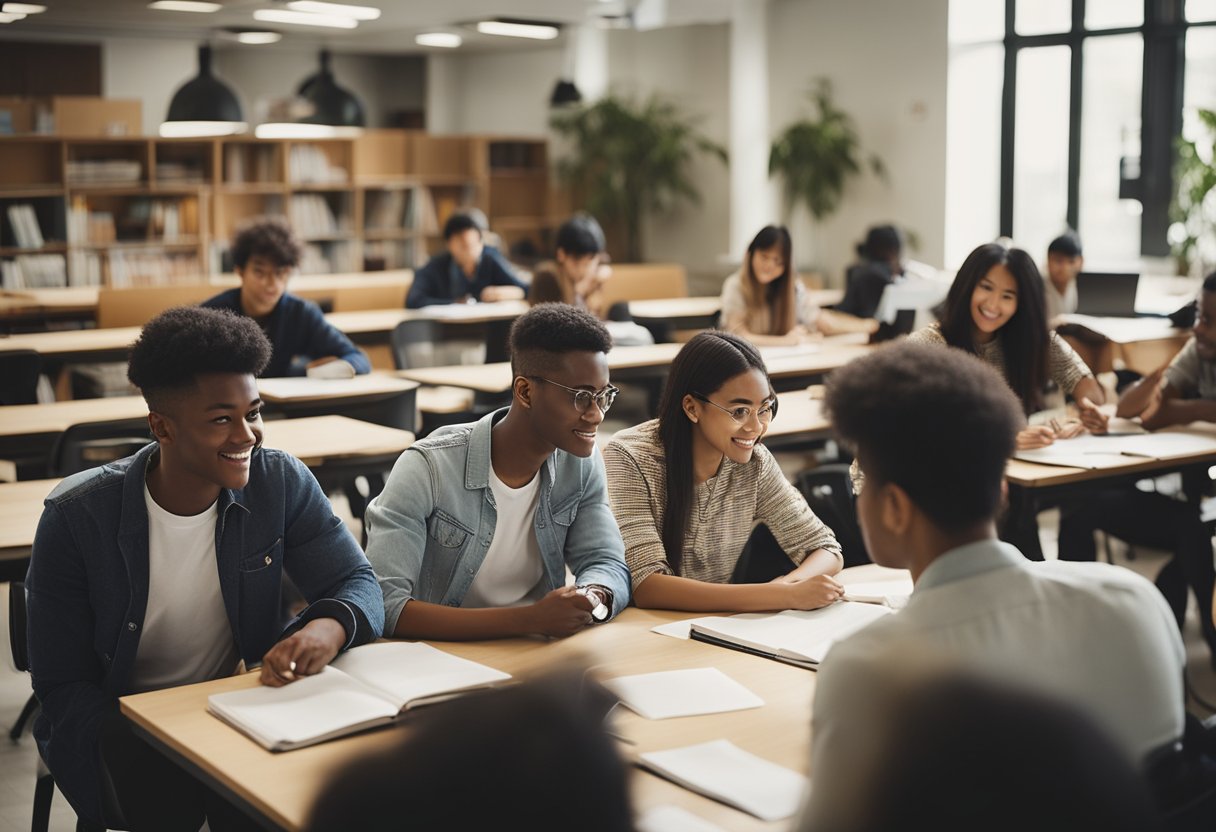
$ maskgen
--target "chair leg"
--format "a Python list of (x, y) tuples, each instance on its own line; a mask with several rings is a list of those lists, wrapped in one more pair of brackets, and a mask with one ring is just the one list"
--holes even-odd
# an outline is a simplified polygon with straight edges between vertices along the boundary
[(29, 720), (38, 710), (39, 704), (35, 696), (31, 695), (27, 701), (9, 733), (10, 739), (14, 742), (19, 741)]
[(49, 820), (54, 790), (54, 780), (51, 774), (47, 772), (39, 775), (36, 781), (34, 797), (33, 811), (31, 828), (33, 832), (46, 832), (49, 828)]

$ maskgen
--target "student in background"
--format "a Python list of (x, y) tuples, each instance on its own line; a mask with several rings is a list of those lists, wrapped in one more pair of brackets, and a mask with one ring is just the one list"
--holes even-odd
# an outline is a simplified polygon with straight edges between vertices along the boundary
[(470, 213), (453, 213), (443, 228), (446, 251), (434, 256), (416, 272), (406, 300), (407, 309), (469, 301), (489, 302), (522, 299), (528, 290), (501, 253), (483, 243), (483, 229)]
[(852, 790), (865, 777), (867, 752), (854, 741), (876, 717), (867, 694), (891, 683), (890, 654), (975, 674), (1002, 686), (1018, 685), (1068, 702), (1090, 714), (1131, 765), (1140, 765), (1148, 755), (1178, 740), (1183, 732), (1185, 651), (1168, 607), (1153, 585), (1130, 570), (1101, 563), (1029, 562), (1016, 548), (996, 539), (996, 518), (1002, 503), (1005, 467), (1023, 420), (1021, 405), (993, 369), (965, 352), (909, 343), (859, 358), (830, 375), (825, 406), (841, 441), (853, 451), (867, 480), (856, 507), (867, 549), (878, 565), (909, 569), (915, 586), (906, 608), (837, 643), (818, 671), (812, 724), (812, 791), (802, 829), (838, 829), (861, 808)]
[(325, 320), (321, 311), (314, 303), (286, 293), (288, 281), (301, 259), (302, 245), (283, 219), (263, 216), (240, 227), (232, 241), (231, 254), (242, 286), (224, 292), (204, 302), (203, 307), (229, 310), (254, 319), (270, 340), (273, 351), (263, 377), (314, 375), (325, 377), (346, 377), (370, 372), (371, 366), (367, 357), (342, 333)]
[[(568, 673), (464, 697), (436, 708), (381, 753), (351, 760), (323, 790), (315, 803), (307, 829), (316, 832), (356, 829), (362, 832), (395, 832), (403, 828), (485, 830), (505, 827), (540, 832), (630, 832), (633, 828), (626, 768), (603, 727), (604, 715), (612, 703), (606, 692), (576, 673)], [(475, 796), (468, 791), (476, 783)]]
[[(41, 754), (76, 813), (87, 821), (136, 830), (197, 829), (206, 815), (213, 830), (246, 828), (253, 825), (215, 793), (172, 764), (136, 734), (117, 708), (120, 695), (218, 678), (261, 662), (261, 682), (275, 687), (321, 671), (339, 651), (378, 638), (383, 622), (382, 598), (369, 564), (306, 467), (288, 454), (262, 447), (261, 403), (255, 379), (271, 356), (271, 345), (253, 321), (224, 311), (187, 307), (168, 310), (149, 322), (132, 348), (128, 376), (146, 398), (154, 441), (132, 457), (69, 477), (51, 491), (36, 534), (28, 576), (29, 655), (35, 691), (42, 708), (34, 730)], [(310, 603), (291, 621), (280, 618), (280, 593), (285, 573)]]
[[(1199, 503), (1211, 481), (1203, 471), (1183, 477), (1189, 503), (1155, 492), (1145, 492), (1133, 487), (1110, 488), (1062, 512), (1060, 527), (1060, 557), (1072, 560), (1095, 560), (1094, 530), (1101, 530), (1128, 543), (1171, 551), (1175, 556), (1158, 575), (1156, 583), (1169, 602), (1181, 627), (1185, 618), (1188, 585), (1194, 592), (1198, 606), (1201, 630), (1210, 652), (1210, 659), (1216, 667), (1216, 623), (1213, 618), (1216, 581), (1211, 536), (1200, 517)], [(1128, 418), (1140, 417), (1144, 426), (1151, 430), (1198, 421), (1216, 421), (1216, 272), (1204, 279), (1191, 339), (1166, 367), (1161, 368), (1128, 388), (1120, 399), (1116, 415)]]
[(1083, 268), (1084, 261), (1080, 239), (1075, 233), (1071, 231), (1056, 238), (1049, 244), (1047, 256), (1047, 274), (1044, 283), (1044, 292), (1047, 319), (1050, 323), (1063, 314), (1076, 312), (1078, 301), (1076, 278)]
[(862, 321), (828, 310), (820, 310), (793, 269), (790, 234), (785, 226), (770, 226), (763, 227), (749, 244), (742, 267), (726, 279), (722, 287), (720, 322), (721, 328), (759, 345), (795, 345), (817, 340), (820, 335), (854, 331), (872, 332), (877, 327), (873, 321)]
[[(697, 334), (682, 348), (672, 365), (657, 419), (617, 433), (605, 450), (610, 502), (625, 543), (625, 557), (632, 576), (636, 605), (649, 608), (746, 611), (820, 608), (838, 599), (844, 590), (832, 577), (842, 566), (841, 550), (832, 532), (814, 514), (797, 490), (786, 480), (771, 453), (759, 443), (776, 413), (777, 402), (757, 348), (737, 336), (717, 331)], [(767, 531), (755, 534), (749, 557), (771, 559), (762, 582), (732, 583), (733, 578), (754, 578), (739, 559), (757, 523), (763, 523)]]
[[(1104, 433), (1109, 419), (1097, 407), (1106, 400), (1103, 391), (1082, 359), (1062, 338), (1048, 330), (1044, 311), (1043, 282), (1032, 259), (1025, 251), (992, 243), (979, 246), (967, 257), (948, 292), (941, 321), (910, 335), (908, 342), (943, 344), (971, 353), (997, 369), (1021, 402), (1025, 415), (1042, 409), (1045, 386), (1049, 378), (1075, 400), (1083, 426), (1093, 433)], [(1043, 447), (1079, 431), (1039, 425), (1022, 427), (1016, 436), (1019, 449)]]
[[(620, 535), (608, 506), (603, 466), (597, 454), (595, 434), (618, 391), (609, 382), (606, 355), (612, 342), (603, 325), (584, 310), (561, 304), (544, 304), (518, 318), (510, 331), (513, 402), (476, 422), (439, 429), (400, 455), (381, 494), (367, 506), (368, 557), (376, 569), (384, 596), (386, 634), (407, 638), (458, 640), (537, 634), (563, 637), (620, 612), (629, 601), (629, 588)], [(566, 586), (566, 567), (575, 575), (578, 587)]]
[(903, 274), (903, 251), (904, 243), (902, 234), (894, 225), (880, 225), (869, 228), (864, 242), (857, 245), (856, 250), (861, 261), (847, 270), (845, 284), (845, 297), (836, 307), (837, 311), (860, 318), (873, 319), (876, 314), (885, 289)]

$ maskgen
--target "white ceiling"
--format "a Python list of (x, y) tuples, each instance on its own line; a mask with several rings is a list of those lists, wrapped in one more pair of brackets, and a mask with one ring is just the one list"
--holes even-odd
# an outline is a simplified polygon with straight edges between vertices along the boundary
[[(39, 37), (72, 35), (214, 39), (217, 30), (229, 27), (272, 29), (284, 34), (280, 43), (267, 46), (239, 46), (244, 49), (268, 49), (326, 45), (338, 52), (412, 54), (537, 47), (538, 41), (481, 35), (468, 24), (476, 20), (497, 17), (543, 20), (569, 25), (592, 21), (598, 13), (640, 9), (641, 16), (667, 26), (722, 22), (729, 19), (732, 0), (514, 0), (352, 0), (348, 2), (379, 7), (383, 13), (377, 21), (361, 22), (356, 30), (345, 30), (254, 21), (253, 10), (286, 7), (278, 0), (214, 0), (225, 7), (219, 12), (206, 14), (152, 10), (147, 7), (149, 0), (34, 0), (48, 7), (47, 11), (0, 27), (0, 37), (35, 40)], [(425, 49), (414, 45), (415, 33), (440, 30), (459, 33), (466, 41), (460, 50)]]

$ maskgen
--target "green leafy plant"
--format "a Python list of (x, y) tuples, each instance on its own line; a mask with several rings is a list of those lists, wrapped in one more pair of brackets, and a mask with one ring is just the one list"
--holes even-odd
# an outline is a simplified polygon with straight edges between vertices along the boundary
[(819, 77), (808, 95), (817, 116), (801, 119), (788, 126), (774, 141), (771, 147), (769, 163), (769, 176), (780, 175), (783, 182), (783, 193), (787, 218), (799, 204), (805, 206), (815, 220), (824, 220), (838, 209), (847, 181), (861, 172), (863, 163), (876, 175), (886, 181), (886, 169), (881, 159), (872, 153), (863, 157), (856, 128), (851, 117), (835, 105), (830, 80)]
[(669, 211), (681, 202), (700, 203), (700, 194), (692, 177), (691, 166), (697, 154), (709, 154), (727, 162), (726, 149), (698, 132), (698, 119), (687, 116), (672, 103), (655, 96), (641, 103), (611, 94), (586, 107), (554, 114), (550, 124), (558, 134), (570, 140), (571, 154), (557, 163), (558, 174), (576, 189), (586, 210), (603, 222), (621, 222), (624, 233), (624, 249), (628, 262), (642, 261), (641, 224), (645, 212)]
[(1205, 134), (1195, 141), (1179, 138), (1176, 145), (1177, 157), (1174, 173), (1176, 189), (1170, 212), (1171, 223), (1169, 237), (1179, 274), (1206, 274), (1216, 266), (1216, 112), (1200, 108), (1196, 114)]

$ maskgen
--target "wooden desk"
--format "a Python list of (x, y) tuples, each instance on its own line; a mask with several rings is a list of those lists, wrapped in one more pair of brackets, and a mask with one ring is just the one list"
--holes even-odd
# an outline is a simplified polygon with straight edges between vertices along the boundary
[[(437, 643), (442, 650), (498, 668), (522, 680), (556, 665), (594, 665), (601, 678), (684, 668), (715, 666), (759, 695), (767, 703), (759, 709), (652, 722), (621, 708), (614, 729), (638, 744), (624, 750), (643, 752), (726, 738), (748, 751), (805, 774), (809, 770), (810, 719), (815, 673), (737, 651), (650, 633), (652, 626), (696, 615), (630, 608), (608, 625), (591, 628), (563, 641), (519, 639), (466, 643)], [(273, 754), (205, 712), (206, 698), (213, 693), (251, 687), (256, 684), (255, 674), (122, 698), (121, 710), (159, 750), (201, 779), (214, 784), (270, 827), (297, 830), (303, 827), (313, 800), (329, 777), (355, 755), (372, 753), (390, 745), (407, 726), (354, 736), (295, 751)], [(675, 804), (730, 830), (772, 830), (786, 828), (787, 822), (768, 824), (635, 768), (632, 776), (634, 805), (640, 810), (659, 804)], [(844, 582), (870, 581), (897, 571), (870, 565), (842, 572)], [(423, 709), (414, 718), (426, 719)]]
[(662, 325), (679, 330), (712, 328), (716, 325), (721, 306), (720, 296), (710, 297), (684, 297), (641, 300), (632, 300), (628, 302), (630, 315), (638, 323), (644, 325)]
[(765, 435), (765, 442), (771, 444), (782, 444), (818, 440), (831, 438), (833, 428), (823, 412), (822, 387), (807, 389), (790, 391), (780, 394), (778, 415), (771, 423)]
[(41, 404), (0, 406), (0, 438), (30, 438), (61, 433), (74, 424), (145, 417), (149, 412), (142, 396), (123, 396), (95, 399), (67, 400)]
[(269, 404), (284, 405), (340, 401), (369, 398), (380, 398), (416, 389), (418, 384), (401, 378), (392, 373), (375, 372), (346, 379), (318, 379), (303, 377), (266, 378), (257, 380), (258, 390), (263, 400)]
[(23, 574), (41, 514), (43, 500), (60, 481), (59, 479), (41, 479), (9, 483), (0, 483), (0, 574), (5, 574), (5, 579), (17, 576), (8, 574), (11, 570)]
[(1143, 374), (1148, 374), (1167, 363), (1174, 357), (1190, 337), (1190, 330), (1174, 328), (1168, 319), (1151, 317), (1137, 318), (1107, 318), (1079, 315), (1061, 315), (1060, 320), (1060, 334), (1081, 356), (1095, 373), (1114, 370), (1116, 361), (1122, 361), (1122, 366)]
[(0, 339), (0, 351), (29, 349), (60, 362), (95, 362), (124, 360), (130, 346), (140, 334), (140, 327), (115, 327), (117, 328), (71, 330), (11, 335)]
[(386, 309), (331, 313), (325, 317), (333, 325), (350, 336), (388, 336), (401, 321), (420, 319), (434, 320), (447, 324), (483, 324), (495, 321), (512, 320), (520, 316), (530, 308), (526, 301), (502, 301), (490, 303), (438, 305), (417, 309)]

